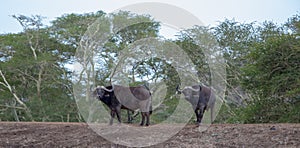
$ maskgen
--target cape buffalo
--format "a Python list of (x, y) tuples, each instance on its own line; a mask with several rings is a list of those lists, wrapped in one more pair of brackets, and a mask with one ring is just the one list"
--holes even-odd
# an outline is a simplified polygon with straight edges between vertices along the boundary
[(121, 118), (120, 114), (121, 108), (123, 109), (127, 109), (133, 111), (137, 109), (141, 110), (142, 120), (140, 124), (142, 126), (143, 126), (146, 118), (146, 125), (147, 127), (150, 123), (151, 105), (151, 95), (148, 89), (147, 89), (143, 86), (130, 87), (126, 87), (118, 85), (115, 85), (111, 86), (103, 87), (105, 86), (99, 86), (95, 89), (94, 93), (96, 93), (100, 100), (104, 103), (110, 108), (111, 112), (111, 117), (110, 124), (114, 123), (113, 122), (113, 118), (117, 115), (118, 120), (121, 124)]
[(214, 107), (216, 99), (215, 95), (212, 89), (208, 87), (199, 85), (194, 85), (192, 86), (186, 86), (181, 90), (178, 85), (176, 89), (176, 90), (179, 94), (183, 93), (185, 97), (186, 100), (190, 102), (196, 115), (197, 121), (197, 122), (200, 126), (203, 116), (204, 112), (210, 108), (211, 110), (211, 124), (213, 121)]

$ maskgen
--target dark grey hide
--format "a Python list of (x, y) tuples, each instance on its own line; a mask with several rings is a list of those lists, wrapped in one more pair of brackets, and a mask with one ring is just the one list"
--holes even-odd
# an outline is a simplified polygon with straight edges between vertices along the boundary
[[(104, 88), (103, 88), (99, 86), (93, 91), (93, 95), (95, 96), (106, 105), (109, 107), (110, 111), (111, 118), (110, 121), (110, 125), (114, 124), (113, 123), (113, 120), (116, 115), (118, 120), (120, 124), (121, 122), (121, 115), (120, 117), (121, 112), (120, 112), (122, 108), (124, 108), (116, 98), (113, 91), (111, 92), (106, 90), (112, 89), (112, 86), (108, 86)], [(128, 121), (130, 121), (129, 112), (128, 113)]]
[(117, 115), (118, 121), (121, 122), (120, 111), (122, 109), (126, 109), (132, 111), (139, 109), (141, 111), (142, 117), (141, 126), (144, 125), (145, 120), (146, 118), (146, 125), (147, 127), (150, 123), (151, 105), (151, 95), (149, 91), (149, 90), (142, 86), (132, 87), (124, 87), (119, 85), (115, 85), (113, 86), (109, 86), (105, 87), (101, 86), (96, 88), (96, 91), (100, 100), (106, 104), (111, 110), (111, 119), (110, 124), (112, 124), (114, 116)]
[(214, 107), (216, 99), (215, 95), (212, 90), (211, 88), (205, 86), (196, 85), (192, 86), (185, 86), (181, 91), (178, 85), (176, 89), (179, 94), (183, 93), (184, 96), (186, 100), (190, 102), (196, 115), (197, 121), (197, 122), (200, 126), (205, 110), (211, 109), (211, 122), (213, 122), (214, 112)]

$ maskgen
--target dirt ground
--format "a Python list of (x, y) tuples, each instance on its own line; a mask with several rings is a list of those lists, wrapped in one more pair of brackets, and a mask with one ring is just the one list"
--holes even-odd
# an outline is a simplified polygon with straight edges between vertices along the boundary
[[(300, 148), (300, 124), (223, 124), (212, 124), (206, 131), (200, 132), (195, 125), (188, 125), (171, 138), (163, 143), (151, 146), (152, 147), (229, 147), (295, 147)], [(87, 124), (83, 123), (37, 123), (23, 122), (19, 123), (11, 122), (0, 122), (0, 147), (77, 147), (126, 147), (124, 146), (115, 144), (106, 140), (93, 131)], [(161, 128), (169, 128), (165, 126)]]

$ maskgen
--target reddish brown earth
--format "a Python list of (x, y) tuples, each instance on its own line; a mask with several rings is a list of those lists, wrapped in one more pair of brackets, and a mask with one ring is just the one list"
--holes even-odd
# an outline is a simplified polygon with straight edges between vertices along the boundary
[[(213, 124), (205, 132), (199, 132), (198, 128), (194, 125), (188, 125), (178, 133), (166, 142), (151, 147), (289, 147), (300, 148), (300, 124)], [(125, 147), (110, 142), (98, 135), (84, 123), (32, 123), (0, 122), (0, 147), (77, 147)]]

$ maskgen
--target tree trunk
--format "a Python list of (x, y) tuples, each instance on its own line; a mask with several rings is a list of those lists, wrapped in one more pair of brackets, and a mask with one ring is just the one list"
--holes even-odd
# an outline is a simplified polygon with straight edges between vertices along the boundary
[[(32, 116), (30, 110), (25, 103), (21, 101), (21, 100), (17, 95), (11, 86), (6, 79), (4, 75), (0, 69), (0, 74), (4, 82), (0, 82), (0, 84), (7, 88), (13, 96), (16, 102), (17, 102), (22, 106), (24, 107), (24, 110), (27, 115), (30, 119), (32, 121), (34, 121)], [(17, 117), (16, 111), (15, 114)], [(17, 118), (18, 120), (20, 119), (18, 118)]]

